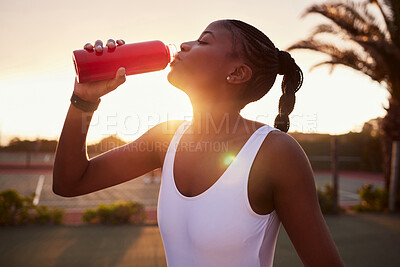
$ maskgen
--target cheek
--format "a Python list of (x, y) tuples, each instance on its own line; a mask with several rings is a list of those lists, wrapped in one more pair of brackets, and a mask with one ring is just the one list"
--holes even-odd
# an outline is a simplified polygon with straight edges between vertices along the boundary
[(201, 86), (208, 86), (212, 84), (218, 83), (221, 79), (223, 75), (223, 65), (221, 61), (218, 57), (208, 56), (207, 57), (203, 56), (203, 57), (200, 56), (193, 59), (192, 64), (186, 66), (187, 75)]
[(171, 71), (168, 75), (168, 81), (173, 85), (177, 87), (182, 89), (185, 87), (208, 87), (217, 85), (224, 81), (224, 68), (225, 64), (223, 59), (220, 58), (218, 54), (214, 55), (211, 53), (204, 54), (200, 53), (194, 53), (197, 51), (191, 51), (191, 54), (188, 54), (183, 61), (177, 63), (175, 66), (171, 67)]

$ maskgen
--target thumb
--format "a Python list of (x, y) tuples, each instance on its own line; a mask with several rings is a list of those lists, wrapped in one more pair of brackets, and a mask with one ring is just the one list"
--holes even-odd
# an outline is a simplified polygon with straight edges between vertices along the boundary
[(106, 87), (107, 92), (114, 90), (126, 81), (126, 72), (124, 67), (122, 67), (117, 70), (115, 78), (113, 79), (108, 80), (107, 83)]
[(126, 81), (126, 71), (124, 67), (122, 67), (118, 69), (114, 81), (115, 86), (118, 86), (122, 84)]
[(120, 79), (118, 78), (123, 77), (126, 75), (126, 71), (124, 67), (120, 67), (117, 71), (116, 75), (116, 79)]

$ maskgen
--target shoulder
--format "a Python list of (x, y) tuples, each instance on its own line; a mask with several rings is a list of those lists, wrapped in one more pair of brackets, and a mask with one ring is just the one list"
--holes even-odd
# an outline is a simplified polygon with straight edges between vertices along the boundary
[(166, 152), (173, 137), (176, 131), (181, 124), (185, 122), (185, 120), (169, 120), (158, 124), (154, 126), (149, 129), (137, 139), (124, 146), (120, 147), (120, 151), (141, 151), (144, 158), (143, 153), (147, 153), (156, 160), (161, 167)]
[(262, 144), (258, 153), (258, 157), (267, 157), (271, 160), (276, 160), (280, 161), (285, 160), (282, 158), (287, 158), (291, 156), (300, 154), (305, 155), (304, 151), (299, 144), (293, 137), (288, 134), (277, 129), (267, 124), (262, 123), (257, 121), (246, 120), (247, 127), (251, 128), (255, 131), (263, 127), (267, 126), (269, 131), (267, 131), (267, 135), (264, 140)]
[(147, 133), (157, 140), (163, 140), (167, 139), (171, 137), (175, 134), (176, 131), (182, 123), (187, 122), (184, 120), (169, 120), (164, 122), (163, 122), (149, 129)]
[(278, 130), (271, 130), (269, 134), (267, 136), (264, 142), (263, 147), (264, 149), (268, 147), (270, 149), (266, 149), (265, 152), (272, 152), (273, 149), (273, 153), (277, 156), (290, 156), (290, 154), (295, 153), (299, 153), (304, 154), (304, 152), (300, 145), (293, 137), (288, 134)]
[(266, 137), (263, 142), (260, 148), (259, 154), (263, 154), (265, 156), (271, 155), (274, 159), (279, 156), (287, 156), (293, 153), (297, 153), (304, 154), (303, 150), (299, 144), (293, 137), (288, 134), (277, 129), (267, 124), (262, 123), (257, 121), (246, 120), (246, 125), (251, 128), (255, 131), (262, 127), (266, 126), (269, 127), (269, 130)]
[(298, 142), (294, 138), (287, 134), (278, 130), (272, 130), (267, 136), (264, 141), (259, 152), (265, 167), (264, 168), (265, 173), (267, 173), (269, 179), (275, 184), (290, 183), (294, 180), (298, 180), (309, 179), (313, 176), (311, 166), (307, 157), (304, 151)]
[(185, 120), (170, 120), (163, 122), (156, 125), (147, 130), (147, 131), (136, 140), (133, 142), (139, 142), (143, 143), (150, 144), (156, 147), (164, 146), (168, 146), (170, 142), (176, 131), (181, 124), (185, 122)]
[(143, 136), (144, 142), (153, 147), (157, 155), (162, 163), (166, 152), (173, 137), (178, 128), (183, 124), (181, 123), (187, 122), (184, 120), (168, 120), (157, 125), (149, 129)]

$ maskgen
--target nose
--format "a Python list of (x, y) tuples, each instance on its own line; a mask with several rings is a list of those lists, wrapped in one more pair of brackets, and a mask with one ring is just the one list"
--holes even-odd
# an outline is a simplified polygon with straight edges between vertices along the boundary
[(181, 44), (180, 47), (181, 51), (186, 51), (190, 50), (191, 46), (190, 47), (190, 42), (185, 42)]

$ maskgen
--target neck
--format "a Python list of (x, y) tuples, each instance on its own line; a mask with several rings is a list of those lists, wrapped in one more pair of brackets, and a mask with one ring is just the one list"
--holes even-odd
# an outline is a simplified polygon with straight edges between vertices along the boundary
[(191, 124), (191, 132), (196, 139), (200, 137), (203, 139), (215, 139), (215, 137), (219, 135), (226, 136), (233, 135), (237, 133), (240, 126), (242, 126), (245, 119), (240, 115), (240, 112), (235, 103), (219, 103), (215, 102), (201, 103), (202, 104), (192, 102), (193, 110), (193, 116)]

